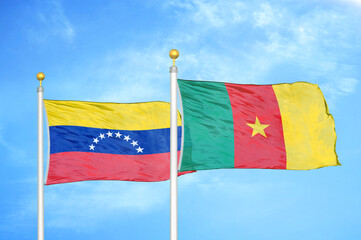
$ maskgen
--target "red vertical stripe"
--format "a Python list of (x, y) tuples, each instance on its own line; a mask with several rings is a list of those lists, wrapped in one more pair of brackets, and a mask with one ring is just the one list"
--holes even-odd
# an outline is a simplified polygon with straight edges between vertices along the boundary
[[(266, 86), (230, 84), (225, 83), (228, 92), (232, 108), (234, 123), (235, 168), (251, 168), (286, 169), (286, 156), (284, 139), (281, 116), (277, 100), (273, 89), (271, 85)], [(265, 137), (259, 133), (252, 137), (253, 129), (246, 123), (253, 124), (256, 122), (256, 116), (261, 124), (269, 126), (264, 129)]]

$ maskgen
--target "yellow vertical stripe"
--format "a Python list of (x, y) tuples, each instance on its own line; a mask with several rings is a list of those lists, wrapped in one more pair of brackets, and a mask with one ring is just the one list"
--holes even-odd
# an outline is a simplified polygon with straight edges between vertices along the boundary
[[(133, 103), (128, 104), (116, 103), (82, 102), (84, 101), (66, 101), (44, 100), (45, 107), (47, 113), (49, 126), (64, 125), (78, 126), (98, 128), (124, 130), (143, 130), (167, 128), (170, 128), (170, 104), (166, 102), (155, 102)], [(178, 112), (178, 126), (181, 126), (181, 118)]]
[(335, 125), (332, 115), (329, 114), (327, 105), (322, 93), (318, 86), (319, 85), (302, 82), (297, 82), (299, 83), (272, 85), (277, 98), (281, 114), (287, 159), (287, 169), (298, 170), (305, 170), (318, 168), (328, 166), (340, 165), (335, 150), (336, 138)]

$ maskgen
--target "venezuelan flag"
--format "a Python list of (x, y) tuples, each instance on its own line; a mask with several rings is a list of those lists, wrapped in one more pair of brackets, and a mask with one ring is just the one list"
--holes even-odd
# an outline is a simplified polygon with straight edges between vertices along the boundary
[[(66, 101), (44, 100), (48, 120), (50, 144), (50, 153), (47, 176), (46, 185), (89, 180), (109, 180), (142, 181), (148, 182), (165, 180), (169, 179), (170, 155), (170, 104), (165, 102), (151, 102), (126, 104), (73, 101)], [(180, 150), (181, 142), (181, 117), (178, 113), (178, 150)]]

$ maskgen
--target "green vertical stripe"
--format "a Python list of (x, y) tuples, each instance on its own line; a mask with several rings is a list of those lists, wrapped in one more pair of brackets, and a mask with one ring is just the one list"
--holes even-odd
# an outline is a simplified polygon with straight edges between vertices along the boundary
[(227, 90), (224, 83), (194, 81), (180, 80), (179, 78), (178, 82), (181, 94), (183, 109), (184, 131), (184, 142), (182, 163), (180, 171), (226, 168), (234, 168), (234, 135), (232, 110)]

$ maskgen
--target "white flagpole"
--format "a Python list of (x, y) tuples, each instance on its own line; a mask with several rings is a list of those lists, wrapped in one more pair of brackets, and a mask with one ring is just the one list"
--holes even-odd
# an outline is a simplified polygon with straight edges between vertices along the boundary
[(44, 240), (44, 197), (43, 166), (44, 161), (43, 150), (43, 96), (44, 90), (42, 86), (41, 85), (43, 79), (44, 81), (45, 76), (43, 73), (39, 72), (36, 77), (40, 81), (40, 85), (37, 89), (38, 97), (38, 240)]
[(171, 107), (170, 112), (170, 240), (177, 240), (178, 235), (177, 232), (177, 180), (178, 173), (177, 154), (177, 75), (178, 69), (175, 65), (175, 59), (179, 56), (179, 52), (175, 49), (173, 49), (169, 52), (169, 56), (173, 59), (173, 66), (170, 67), (171, 94), (171, 99), (170, 103)]

